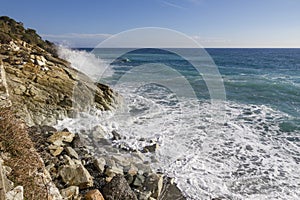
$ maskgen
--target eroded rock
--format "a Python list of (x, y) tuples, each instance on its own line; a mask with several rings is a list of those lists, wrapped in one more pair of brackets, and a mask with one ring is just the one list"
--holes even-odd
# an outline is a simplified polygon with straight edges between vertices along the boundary
[(112, 178), (112, 179), (103, 189), (103, 193), (102, 193), (105, 199), (106, 200), (137, 200), (137, 198), (135, 194), (131, 189), (126, 180), (122, 175), (117, 175)]
[(72, 186), (70, 185), (79, 186), (80, 189), (88, 188), (93, 186), (93, 179), (92, 177), (82, 164), (76, 164), (74, 165), (70, 165), (62, 166), (59, 170), (59, 174), (65, 184)]

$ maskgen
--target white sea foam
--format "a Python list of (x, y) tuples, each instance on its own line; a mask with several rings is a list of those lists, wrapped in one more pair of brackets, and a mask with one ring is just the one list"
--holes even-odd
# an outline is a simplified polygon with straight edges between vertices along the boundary
[(98, 81), (101, 78), (110, 77), (113, 73), (113, 69), (109, 66), (109, 62), (107, 62), (97, 57), (92, 53), (82, 50), (78, 50), (70, 49), (59, 45), (58, 49), (58, 53), (60, 57), (70, 62), (73, 68), (74, 68), (84, 73), (94, 80), (94, 81)]
[[(300, 195), (300, 145), (291, 141), (287, 137), (295, 136), (300, 133), (285, 133), (280, 130), (279, 124), (289, 116), (263, 105), (249, 105), (232, 102), (221, 102), (222, 113), (225, 117), (217, 117), (216, 106), (207, 101), (199, 101), (195, 99), (180, 98), (161, 87), (149, 84), (136, 90), (134, 85), (119, 84), (115, 89), (120, 92), (124, 99), (124, 105), (114, 112), (105, 112), (83, 113), (78, 119), (66, 119), (58, 123), (57, 128), (67, 128), (74, 132), (81, 132), (85, 129), (86, 137), (91, 136), (87, 133), (99, 124), (106, 133), (105, 137), (110, 138), (112, 130), (116, 130), (126, 138), (116, 142), (115, 145), (122, 144), (133, 149), (141, 149), (145, 146), (156, 142), (161, 147), (153, 154), (147, 153), (145, 159), (152, 161), (152, 168), (163, 172), (174, 178), (176, 182), (188, 199), (209, 199), (217, 197), (227, 199), (299, 199)], [(101, 66), (98, 59), (86, 52), (81, 52), (63, 49), (60, 54), (77, 68), (93, 77), (96, 73), (86, 65)], [(86, 64), (86, 55), (92, 61)], [(96, 145), (93, 150), (97, 151)]]
[(175, 178), (176, 182), (188, 199), (208, 199), (216, 197), (231, 199), (298, 199), (300, 195), (299, 189), (300, 171), (299, 165), (300, 157), (300, 149), (296, 144), (287, 140), (287, 135), (279, 130), (279, 123), (288, 116), (266, 106), (248, 105), (239, 104), (232, 102), (224, 102), (226, 119), (215, 117), (215, 108), (208, 102), (200, 102), (194, 99), (179, 99), (161, 88), (146, 88), (135, 91), (123, 84), (117, 88), (124, 96), (124, 107), (114, 113), (110, 112), (86, 116), (76, 120), (61, 122), (59, 126), (71, 128), (75, 131), (100, 124), (109, 132), (116, 130), (127, 138), (117, 142), (126, 145), (131, 148), (138, 149), (155, 141), (161, 146), (155, 154), (149, 154), (145, 157), (152, 162), (152, 168), (161, 171)]

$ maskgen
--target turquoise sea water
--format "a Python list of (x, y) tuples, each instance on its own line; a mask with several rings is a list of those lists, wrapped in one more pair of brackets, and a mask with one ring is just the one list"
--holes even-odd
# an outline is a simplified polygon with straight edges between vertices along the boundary
[[(101, 82), (107, 83), (123, 96), (123, 106), (115, 111), (113, 117), (103, 118), (96, 122), (105, 126), (107, 130), (117, 130), (125, 138), (114, 145), (122, 144), (131, 148), (140, 149), (148, 143), (144, 141), (156, 141), (160, 147), (156, 153), (146, 155), (146, 160), (151, 162), (153, 169), (161, 171), (173, 177), (188, 199), (209, 199), (217, 197), (227, 199), (300, 199), (300, 193), (300, 79), (300, 49), (206, 49), (207, 53), (200, 54), (194, 49), (181, 49), (176, 51), (188, 56), (184, 57), (172, 50), (150, 49), (126, 50), (126, 54), (119, 55), (124, 49), (82, 49), (62, 53), (64, 58), (68, 59), (74, 66), (94, 77)], [(212, 91), (208, 83), (211, 79), (220, 79), (224, 85), (226, 98), (215, 103), (211, 102)], [(216, 67), (219, 71), (206, 80), (205, 75), (206, 71), (201, 71), (201, 66)], [(198, 63), (200, 67), (199, 73), (191, 63)], [(101, 68), (101, 73), (95, 74), (97, 68)], [(77, 63), (84, 56), (86, 61)], [(189, 96), (191, 90), (195, 97)], [(222, 88), (215, 90), (222, 92)]]
[[(211, 56), (223, 78), (227, 100), (248, 104), (265, 105), (288, 114), (292, 117), (284, 123), (281, 127), (283, 131), (287, 131), (300, 130), (300, 59), (300, 49), (206, 49), (207, 53)], [(170, 52), (156, 49), (140, 49), (131, 51), (112, 63), (112, 66), (115, 71), (114, 79), (117, 80), (125, 73), (136, 66), (152, 63), (163, 63), (168, 65), (183, 74), (189, 81), (200, 99), (206, 99), (210, 98), (208, 90), (205, 81), (187, 60), (197, 59), (197, 54), (195, 54), (193, 49), (182, 49), (191, 56), (186, 60), (180, 56), (173, 53), (171, 48)], [(110, 58), (119, 50), (109, 49), (94, 49), (93, 53), (101, 55), (102, 58)], [(128, 59), (127, 63), (125, 59)]]

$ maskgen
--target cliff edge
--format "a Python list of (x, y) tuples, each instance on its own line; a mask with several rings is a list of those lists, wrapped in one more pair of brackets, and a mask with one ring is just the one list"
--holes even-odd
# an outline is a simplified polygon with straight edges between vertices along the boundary
[(86, 111), (92, 107), (95, 107), (101, 110), (109, 110), (114, 106), (117, 100), (117, 95), (109, 87), (99, 83), (95, 83), (87, 76), (71, 67), (70, 63), (62, 59), (58, 58), (55, 47), (51, 42), (42, 40), (40, 36), (36, 34), (36, 31), (32, 29), (25, 29), (21, 23), (7, 17), (0, 17), (0, 60), (2, 60), (3, 69), (0, 73), (5, 73), (6, 80), (9, 98), (19, 117), (26, 122), (27, 126), (38, 125), (54, 125), (60, 119), (67, 117), (71, 117), (82, 111)]

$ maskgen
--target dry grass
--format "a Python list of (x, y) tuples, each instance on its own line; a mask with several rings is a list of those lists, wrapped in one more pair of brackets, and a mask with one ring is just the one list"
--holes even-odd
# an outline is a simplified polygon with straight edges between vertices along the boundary
[(0, 141), (4, 152), (6, 152), (10, 155), (5, 159), (5, 165), (6, 165), (12, 168), (12, 172), (9, 178), (17, 185), (22, 185), (24, 188), (24, 193), (25, 199), (35, 200), (39, 199), (48, 199), (47, 194), (47, 188), (46, 184), (41, 183), (41, 176), (37, 176), (37, 174), (42, 172), (44, 168), (44, 165), (39, 156), (37, 152), (35, 151), (33, 142), (30, 139), (28, 134), (27, 129), (23, 123), (15, 117), (14, 113), (8, 108), (0, 109)]

